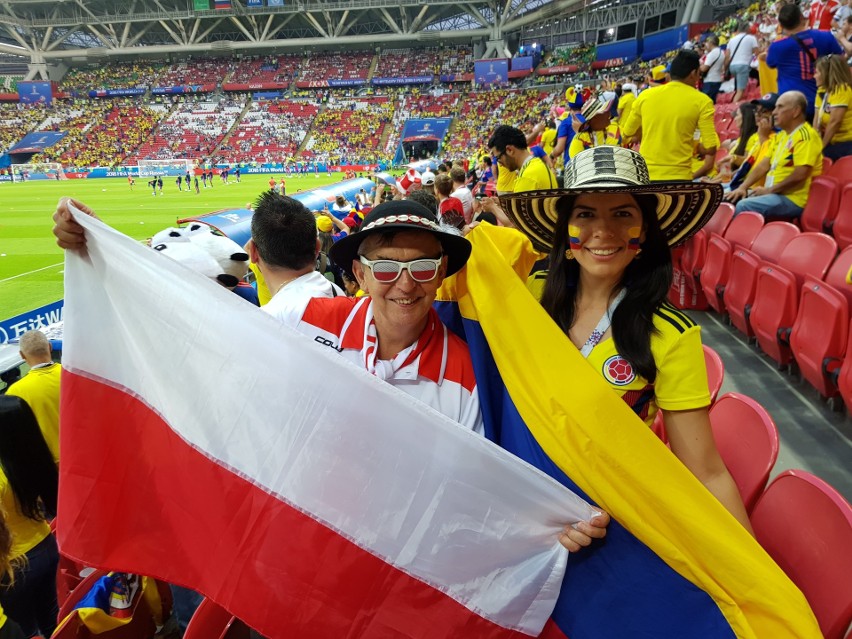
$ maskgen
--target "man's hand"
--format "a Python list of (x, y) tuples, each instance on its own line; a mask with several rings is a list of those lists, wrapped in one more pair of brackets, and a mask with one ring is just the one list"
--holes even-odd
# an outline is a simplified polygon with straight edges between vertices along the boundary
[(63, 197), (59, 201), (53, 217), (55, 224), (53, 232), (57, 239), (57, 245), (64, 249), (85, 249), (86, 241), (83, 228), (74, 220), (69, 209), (70, 204), (89, 216), (98, 219), (95, 213), (85, 204), (67, 197)]
[(733, 203), (735, 203), (744, 198), (748, 195), (747, 189), (740, 187), (724, 195), (724, 200)]
[(577, 552), (584, 547), (588, 547), (594, 539), (600, 539), (606, 536), (606, 528), (610, 522), (610, 517), (606, 512), (602, 512), (601, 514), (595, 517), (589, 522), (581, 522), (573, 526), (567, 525), (559, 537), (559, 542), (570, 552)]
[(759, 187), (752, 189), (751, 196), (760, 196), (772, 194), (771, 188), (763, 187)]

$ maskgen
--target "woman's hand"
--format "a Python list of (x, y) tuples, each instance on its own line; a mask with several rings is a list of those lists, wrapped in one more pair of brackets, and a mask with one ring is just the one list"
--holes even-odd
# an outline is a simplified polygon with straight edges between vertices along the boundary
[(602, 513), (592, 518), (590, 522), (580, 522), (574, 525), (567, 525), (559, 537), (559, 542), (570, 552), (577, 552), (583, 548), (589, 546), (594, 539), (600, 539), (605, 537), (606, 533), (606, 528), (609, 524), (611, 519), (607, 512), (600, 512)]

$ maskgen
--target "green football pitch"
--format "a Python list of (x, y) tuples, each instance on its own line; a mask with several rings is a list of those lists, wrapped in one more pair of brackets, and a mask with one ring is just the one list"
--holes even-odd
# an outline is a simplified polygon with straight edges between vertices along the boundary
[[(152, 196), (144, 178), (137, 179), (132, 191), (126, 178), (58, 181), (37, 180), (24, 183), (0, 182), (0, 280), (0, 320), (9, 318), (63, 298), (63, 251), (56, 246), (52, 231), (52, 217), (59, 197), (70, 196), (90, 206), (104, 222), (136, 239), (143, 240), (183, 218), (227, 208), (242, 208), (268, 187), (269, 175), (245, 175), (239, 183), (222, 184), (217, 176), (213, 188), (201, 188), (199, 193), (178, 190), (173, 178), (164, 178), (163, 195)], [(308, 175), (287, 178), (287, 194), (342, 181), (341, 174)]]

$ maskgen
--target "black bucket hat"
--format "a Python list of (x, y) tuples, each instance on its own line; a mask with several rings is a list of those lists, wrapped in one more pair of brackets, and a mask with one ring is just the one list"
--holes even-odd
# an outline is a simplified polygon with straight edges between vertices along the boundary
[(443, 254), (447, 256), (447, 276), (457, 273), (466, 263), (471, 253), (471, 243), (463, 237), (446, 231), (438, 223), (437, 215), (421, 204), (410, 200), (396, 200), (379, 205), (371, 210), (364, 219), (360, 230), (336, 242), (329, 251), (330, 256), (336, 264), (351, 274), (353, 261), (358, 259), (358, 250), (362, 242), (370, 235), (379, 232), (398, 231), (427, 231), (436, 236), (441, 244)]

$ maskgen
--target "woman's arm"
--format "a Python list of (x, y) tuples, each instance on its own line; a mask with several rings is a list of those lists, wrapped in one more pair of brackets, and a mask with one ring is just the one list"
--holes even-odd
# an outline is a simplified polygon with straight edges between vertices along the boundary
[(847, 110), (847, 106), (832, 106), (828, 122), (822, 135), (823, 147), (824, 148), (830, 144), (832, 139), (839, 128), (840, 127)]
[(672, 452), (750, 533), (754, 534), (737, 487), (720, 456), (713, 437), (707, 408), (690, 410), (665, 412), (665, 426)]

